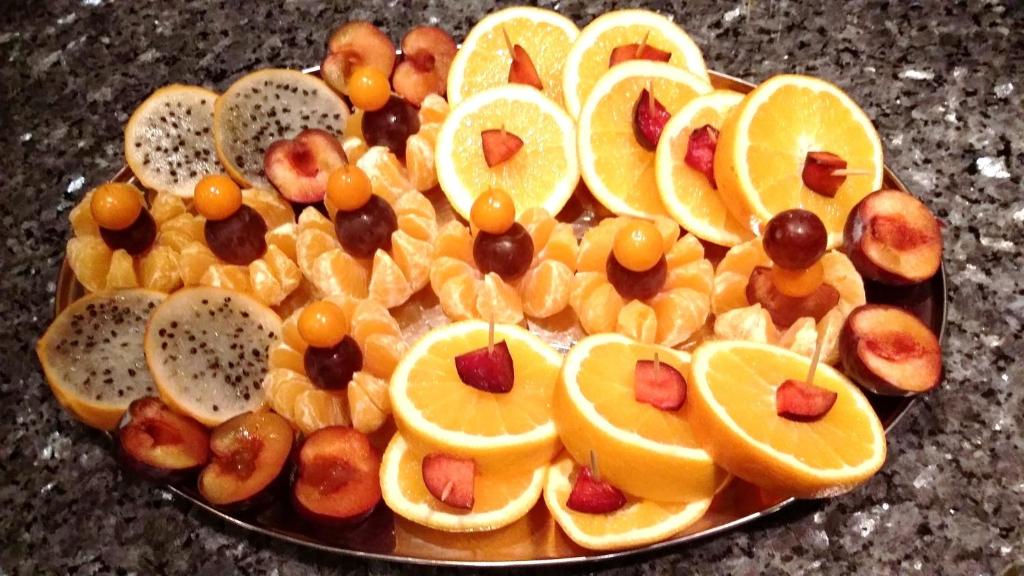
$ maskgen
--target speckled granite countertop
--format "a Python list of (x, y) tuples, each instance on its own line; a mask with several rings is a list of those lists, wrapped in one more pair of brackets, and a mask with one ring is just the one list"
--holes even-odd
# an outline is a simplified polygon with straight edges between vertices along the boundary
[[(997, 574), (1024, 558), (1024, 447), (1020, 431), (1024, 420), (1024, 343), (1024, 252), (1024, 9), (1019, 2), (809, 2), (733, 1), (648, 2), (684, 25), (703, 48), (710, 66), (755, 81), (783, 71), (812, 73), (835, 81), (864, 106), (883, 134), (889, 165), (946, 220), (946, 259), (952, 305), (946, 341), (947, 377), (941, 389), (928, 395), (894, 431), (885, 469), (862, 488), (835, 500), (797, 506), (774, 518), (672, 553), (609, 569), (609, 574), (805, 574)], [(305, 0), (279, 2), (111, 0), (6, 0), (0, 10), (0, 270), (0, 398), (0, 574), (413, 574), (425, 571), (327, 556), (250, 535), (203, 514), (147, 485), (123, 480), (103, 438), (63, 414), (43, 382), (31, 347), (51, 317), (56, 274), (63, 256), (67, 211), (89, 188), (115, 173), (121, 164), (121, 127), (136, 103), (161, 84), (184, 81), (222, 89), (243, 71), (267, 65), (300, 67), (318, 61), (327, 28), (352, 17), (372, 19), (398, 37), (410, 22), (440, 23), (459, 37), (493, 5), (483, 0), (322, 2)], [(557, 2), (555, 7), (582, 24), (617, 2), (580, 0)]]

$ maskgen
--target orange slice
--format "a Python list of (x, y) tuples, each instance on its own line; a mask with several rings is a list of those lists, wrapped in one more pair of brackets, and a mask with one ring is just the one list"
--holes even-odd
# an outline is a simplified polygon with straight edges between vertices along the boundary
[(578, 512), (567, 507), (566, 503), (572, 490), (573, 474), (578, 467), (571, 457), (564, 455), (553, 463), (549, 469), (544, 489), (544, 500), (551, 515), (570, 539), (580, 546), (594, 550), (612, 550), (638, 547), (664, 540), (684, 530), (700, 519), (710, 507), (712, 497), (685, 503), (667, 503), (629, 497), (624, 507), (611, 513), (601, 514), (591, 514)]
[(655, 153), (638, 144), (633, 129), (633, 111), (641, 92), (650, 85), (655, 98), (671, 113), (677, 112), (694, 98), (712, 91), (706, 80), (670, 64), (650, 61), (629, 61), (615, 66), (594, 85), (579, 116), (578, 141), (581, 174), (588, 187), (598, 201), (614, 213), (648, 217), (668, 215), (658, 193), (655, 172)]
[[(486, 90), (464, 100), (445, 120), (438, 135), (435, 160), (440, 186), (458, 214), (468, 221), (471, 207), (477, 195), (491, 188), (501, 188), (513, 197), (518, 214), (533, 207), (542, 207), (550, 214), (557, 214), (573, 194), (579, 179), (574, 122), (558, 104), (531, 87), (520, 85), (507, 85)], [(502, 128), (524, 140), (524, 146), (510, 159), (492, 168), (485, 162), (481, 141), (482, 131)]]
[(665, 347), (640, 343), (619, 334), (603, 334), (579, 340), (565, 358), (555, 397), (555, 419), (562, 442), (576, 461), (589, 462), (591, 451), (596, 458), (601, 475), (618, 488), (637, 497), (669, 502), (687, 502), (710, 498), (726, 474), (699, 445), (690, 419), (684, 411), (665, 411), (635, 400), (633, 371), (639, 359), (651, 360), (657, 352), (660, 361), (687, 375), (690, 361), (689, 354)]
[(619, 10), (606, 13), (593, 20), (584, 28), (567, 56), (563, 71), (563, 90), (566, 107), (573, 117), (579, 117), (585, 102), (599, 80), (609, 69), (609, 62), (612, 51), (619, 46), (642, 43), (671, 53), (668, 64), (687, 71), (707, 83), (709, 79), (701, 51), (690, 37), (678, 26), (663, 16), (646, 10)]
[[(715, 157), (715, 173), (720, 195), (736, 219), (751, 229), (761, 229), (773, 215), (788, 209), (802, 208), (812, 211), (821, 218), (829, 232), (829, 247), (841, 243), (845, 222), (852, 207), (869, 193), (881, 187), (883, 175), (882, 146), (878, 135), (868, 116), (847, 94), (831, 83), (811, 77), (795, 75), (778, 75), (764, 82), (748, 95), (723, 125)], [(865, 170), (867, 175), (848, 176), (833, 198), (817, 194), (802, 184), (802, 173), (807, 153), (813, 151), (830, 152), (844, 158), (849, 169)]]
[(809, 422), (793, 421), (776, 416), (775, 391), (786, 379), (806, 379), (810, 361), (807, 357), (770, 345), (733, 341), (717, 341), (703, 344), (694, 353), (687, 406), (696, 436), (719, 464), (737, 476), (764, 488), (799, 497), (814, 498), (832, 496), (849, 490), (868, 479), (883, 465), (886, 453), (884, 430), (866, 397), (839, 372), (827, 365), (818, 365), (812, 384), (838, 393), (836, 403), (820, 420)]
[(384, 453), (380, 473), (382, 496), (391, 510), (412, 522), (447, 532), (463, 532), (493, 530), (509, 525), (527, 514), (542, 495), (546, 466), (514, 471), (495, 471), (479, 473), (474, 480), (474, 507), (468, 511), (456, 509), (437, 500), (427, 489), (422, 476), (422, 460), (425, 454), (412, 449), (400, 433), (395, 434)]
[(435, 328), (420, 339), (402, 359), (392, 376), (390, 394), (397, 425), (407, 441), (419, 450), (438, 451), (475, 459), (481, 471), (533, 468), (549, 461), (559, 447), (551, 407), (561, 356), (539, 338), (519, 326), (498, 323), (494, 328), (494, 339), (507, 342), (514, 363), (515, 379), (512, 391), (502, 394), (485, 392), (464, 384), (456, 373), (454, 357), (488, 345), (488, 323), (469, 320)]
[(740, 93), (724, 90), (717, 90), (712, 93), (696, 97), (685, 106), (665, 125), (656, 153), (655, 163), (657, 185), (661, 200), (669, 214), (684, 228), (703, 240), (724, 246), (733, 246), (752, 237), (751, 232), (732, 216), (718, 194), (705, 175), (686, 164), (685, 160), (690, 136), (694, 130), (709, 125), (719, 131), (730, 111), (744, 98)]
[(529, 55), (539, 75), (543, 93), (556, 102), (562, 103), (562, 72), (567, 56), (580, 31), (571, 20), (551, 10), (521, 6), (495, 11), (482, 19), (470, 30), (454, 60), (448, 74), (447, 96), (451, 105), (456, 106), (464, 99), (486, 89), (507, 84), (512, 58), (505, 37), (506, 33), (510, 41), (523, 47)]

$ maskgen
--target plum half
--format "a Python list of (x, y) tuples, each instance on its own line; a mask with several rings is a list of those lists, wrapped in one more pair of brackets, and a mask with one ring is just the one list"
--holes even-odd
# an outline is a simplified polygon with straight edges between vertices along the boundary
[(845, 224), (843, 250), (849, 257), (858, 271), (866, 278), (888, 285), (907, 285), (920, 283), (931, 278), (940, 268), (943, 246), (940, 225), (933, 213), (918, 199), (907, 193), (895, 190), (879, 190), (868, 195), (853, 208)]
[(210, 459), (209, 433), (205, 427), (194, 419), (174, 412), (156, 397), (144, 397), (131, 402), (116, 431), (117, 452), (122, 465), (143, 477), (155, 480), (175, 482), (186, 478), (194, 473)]
[(942, 367), (941, 346), (935, 334), (915, 316), (898, 307), (868, 303), (853, 310), (846, 320), (839, 337), (839, 347), (844, 370), (851, 378), (863, 387), (877, 394), (893, 396), (905, 396), (927, 391), (935, 387), (941, 379)]
[(329, 173), (348, 164), (347, 157), (341, 144), (336, 136), (323, 129), (304, 129), (294, 138), (275, 141), (267, 150), (264, 160), (264, 168), (267, 178), (287, 200), (301, 204), (317, 203), (323, 201), (326, 191)]
[(380, 457), (371, 445), (367, 436), (352, 428), (340, 426), (330, 426), (316, 431), (306, 438), (299, 451), (297, 471), (292, 488), (292, 502), (297, 511), (307, 519), (320, 524), (347, 524), (357, 522), (368, 516), (382, 499), (379, 481)]
[(386, 76), (390, 76), (396, 61), (396, 47), (387, 35), (369, 21), (351, 21), (344, 24), (331, 34), (327, 44), (327, 53), (321, 65), (321, 76), (335, 90), (343, 94), (348, 94), (347, 83), (355, 67), (364, 66), (375, 68)]
[(210, 437), (210, 449), (213, 454), (212, 459), (200, 474), (198, 488), (204, 499), (215, 506), (235, 508), (246, 508), (254, 506), (268, 497), (282, 476), (291, 455), (295, 433), (286, 419), (272, 412), (262, 410), (239, 414), (216, 427)]

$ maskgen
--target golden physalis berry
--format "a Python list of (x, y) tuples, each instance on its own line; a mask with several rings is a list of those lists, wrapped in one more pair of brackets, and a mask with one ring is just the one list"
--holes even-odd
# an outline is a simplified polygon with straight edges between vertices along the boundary
[(298, 321), (298, 330), (301, 337), (311, 346), (318, 348), (329, 348), (335, 346), (346, 336), (348, 329), (347, 319), (340, 307), (329, 301), (324, 300), (314, 302), (305, 307), (300, 314)]
[(500, 189), (490, 189), (477, 197), (472, 206), (470, 215), (472, 223), (480, 230), (492, 234), (502, 234), (508, 231), (515, 222), (515, 208), (513, 200), (508, 193)]
[(615, 236), (613, 247), (613, 254), (616, 260), (626, 269), (636, 272), (647, 271), (656, 265), (664, 255), (663, 239), (656, 226), (649, 221), (636, 219), (624, 224)]
[(805, 297), (815, 292), (822, 283), (824, 278), (824, 267), (820, 259), (807, 268), (795, 270), (784, 268), (780, 266), (773, 266), (771, 270), (772, 281), (777, 290), (786, 296), (795, 297)]
[(138, 217), (143, 208), (139, 191), (134, 187), (128, 184), (118, 183), (107, 183), (98, 187), (93, 193), (90, 205), (90, 209), (93, 219), (100, 227), (112, 230), (123, 230), (132, 225)]
[(391, 92), (390, 86), (387, 76), (377, 69), (369, 66), (361, 66), (354, 69), (348, 81), (348, 91), (350, 99), (355, 107), (368, 111), (375, 111), (380, 109), (388, 102)]
[(372, 185), (370, 179), (362, 169), (350, 164), (339, 168), (330, 173), (327, 184), (327, 196), (328, 204), (337, 210), (349, 212), (360, 209), (368, 202), (372, 194)]
[(215, 221), (223, 220), (235, 214), (242, 204), (242, 197), (240, 187), (228, 176), (216, 174), (203, 177), (196, 185), (194, 193), (194, 200), (195, 206), (199, 213), (209, 220)]

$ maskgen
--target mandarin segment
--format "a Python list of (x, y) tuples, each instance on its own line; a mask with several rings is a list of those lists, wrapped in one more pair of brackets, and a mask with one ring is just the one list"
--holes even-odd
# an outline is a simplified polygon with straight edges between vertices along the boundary
[(167, 246), (180, 252), (188, 245), (194, 243), (205, 243), (204, 230), (205, 218), (188, 213), (183, 213), (166, 220), (158, 229), (157, 244)]
[(553, 260), (563, 264), (570, 269), (575, 269), (579, 251), (579, 246), (571, 225), (564, 223), (557, 223), (537, 257), (542, 261)]
[(378, 249), (374, 256), (368, 289), (369, 297), (390, 308), (400, 305), (409, 299), (413, 292), (413, 288), (409, 283), (404, 274), (395, 261), (388, 253)]
[(430, 266), (433, 248), (428, 242), (412, 237), (403, 230), (398, 230), (392, 236), (392, 256), (399, 269), (401, 270), (413, 293), (417, 292), (429, 282)]
[(547, 318), (565, 309), (569, 302), (573, 273), (571, 268), (559, 260), (553, 259), (542, 261), (526, 273), (521, 281), (520, 288), (522, 299), (523, 310), (526, 315), (536, 318)]
[(517, 324), (523, 320), (523, 307), (521, 298), (514, 287), (504, 281), (501, 277), (494, 273), (488, 273), (479, 284), (476, 301), (476, 309), (480, 318), (508, 324)]
[(272, 410), (290, 421), (295, 421), (294, 408), (296, 399), (300, 394), (313, 389), (313, 385), (301, 372), (290, 369), (286, 366), (277, 366), (271, 361), (271, 368), (264, 378), (262, 385), (266, 401)]
[(386, 378), (390, 376), (408, 347), (403, 338), (391, 334), (379, 333), (371, 333), (364, 338), (360, 345), (363, 353), (364, 368), (372, 374), (381, 378)]
[(90, 190), (83, 198), (71, 211), (69, 215), (69, 219), (74, 235), (78, 237), (85, 236), (99, 236), (99, 228), (92, 217), (90, 208), (92, 193)]
[(291, 206), (277, 191), (257, 188), (248, 188), (241, 191), (243, 203), (257, 211), (265, 221), (268, 229), (272, 230), (282, 225), (295, 223), (295, 213)]
[(701, 293), (689, 288), (678, 288), (659, 294), (650, 301), (658, 319), (657, 342), (667, 346), (674, 346), (683, 342), (699, 331), (704, 325), (710, 314), (710, 302), (707, 294)]
[(216, 264), (209, 267), (200, 279), (200, 284), (206, 286), (218, 287), (239, 292), (251, 293), (252, 289), (248, 267), (244, 266), (220, 264)]
[[(278, 342), (270, 347), (268, 354), (268, 365), (272, 368), (284, 368), (301, 374), (304, 373), (304, 358), (302, 353), (283, 342)], [(282, 414), (289, 418), (290, 416)]]
[(204, 275), (209, 268), (219, 263), (218, 259), (205, 244), (197, 242), (191, 242), (181, 249), (178, 260), (179, 271), (183, 284), (187, 287), (199, 285)]
[(363, 170), (370, 178), (373, 186), (373, 193), (383, 198), (392, 205), (402, 196), (410, 192), (416, 191), (409, 179), (406, 171), (397, 157), (385, 146), (374, 146), (369, 148), (357, 162), (356, 166)]
[(171, 219), (187, 212), (187, 207), (184, 200), (180, 196), (165, 192), (159, 192), (154, 195), (153, 200), (149, 208), (150, 215), (152, 216), (158, 227), (167, 222)]
[(440, 228), (435, 244), (434, 258), (449, 257), (467, 263), (473, 262), (473, 241), (468, 228), (456, 220), (451, 220)]
[(113, 252), (106, 278), (105, 289), (112, 290), (134, 288), (139, 286), (138, 278), (135, 271), (133, 257), (124, 250), (119, 249)]
[(365, 434), (372, 433), (382, 426), (391, 412), (387, 381), (362, 371), (355, 374), (347, 389), (347, 396), (352, 426), (357, 430)]
[(654, 309), (641, 301), (633, 300), (622, 307), (617, 317), (615, 331), (638, 341), (648, 343), (654, 342), (657, 335), (657, 330), (659, 322)]
[(140, 284), (144, 287), (164, 292), (170, 292), (182, 285), (182, 281), (179, 269), (179, 260), (178, 253), (169, 247), (156, 245), (141, 260), (137, 265)]
[(69, 239), (66, 249), (66, 258), (78, 281), (90, 292), (102, 291), (106, 286), (107, 273), (111, 265), (112, 252), (103, 240), (98, 236), (83, 236)]
[(308, 435), (322, 428), (330, 426), (348, 426), (352, 423), (349, 414), (348, 402), (345, 391), (335, 392), (317, 389), (313, 388), (302, 392), (295, 397), (292, 407), (293, 418), (292, 422), (303, 434)]

